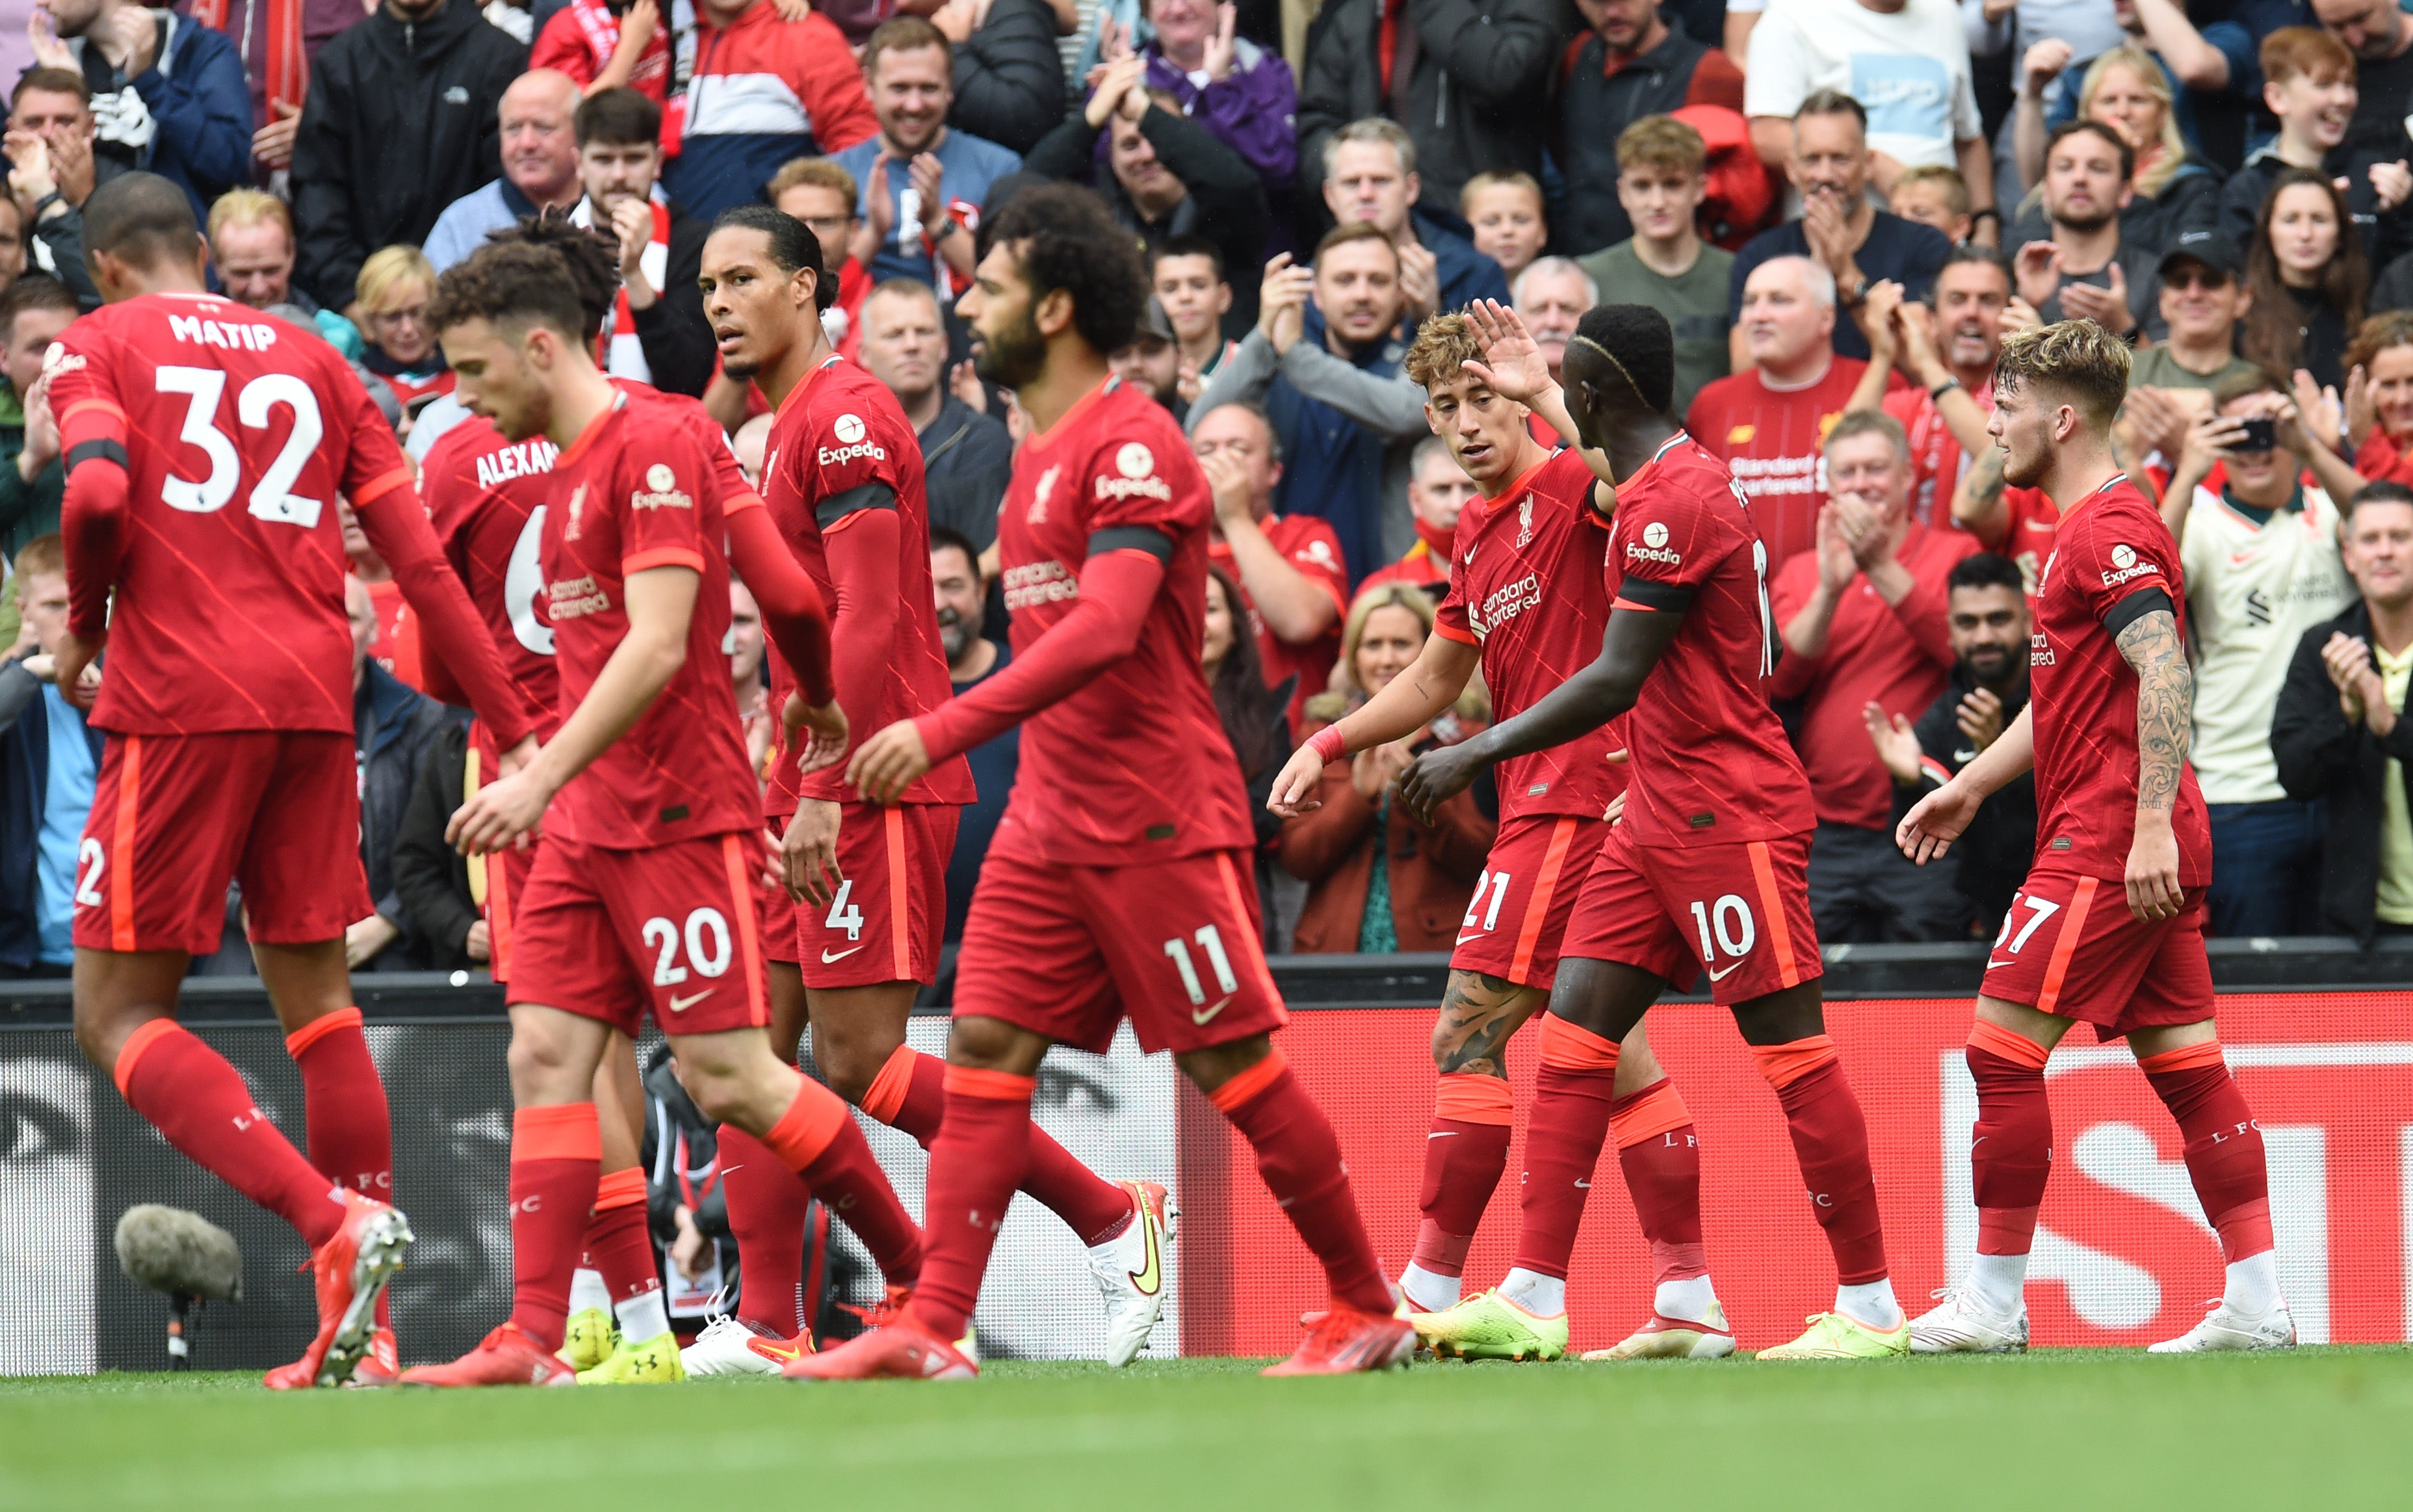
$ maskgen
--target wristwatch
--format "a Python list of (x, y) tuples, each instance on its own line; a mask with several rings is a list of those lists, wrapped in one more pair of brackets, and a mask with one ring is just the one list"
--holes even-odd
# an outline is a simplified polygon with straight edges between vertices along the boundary
[(1940, 400), (1941, 394), (1961, 385), (1958, 377), (1948, 377), (1944, 380), (1927, 391), (1932, 403)]
[(1855, 308), (1864, 302), (1870, 282), (1864, 273), (1857, 275), (1852, 285), (1847, 289), (1839, 289), (1840, 303), (1846, 308)]

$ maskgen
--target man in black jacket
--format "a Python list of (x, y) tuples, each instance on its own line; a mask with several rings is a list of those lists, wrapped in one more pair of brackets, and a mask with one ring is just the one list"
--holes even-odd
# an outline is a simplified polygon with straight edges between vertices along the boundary
[(661, 163), (661, 107), (633, 89), (614, 88), (596, 92), (580, 103), (573, 117), (585, 198), (573, 213), (572, 221), (612, 231), (619, 241), (622, 289), (605, 330), (607, 372), (669, 392), (700, 397), (712, 376), (718, 355), (698, 283), (702, 249), (711, 227), (654, 193)]
[[(1175, 235), (1199, 233), (1218, 245), (1229, 267), (1251, 267), (1262, 263), (1269, 213), (1260, 176), (1246, 159), (1180, 114), (1177, 101), (1152, 94), (1144, 85), (1145, 60), (1135, 56), (1113, 65), (1088, 101), (1037, 144), (1024, 160), (1025, 174), (1088, 185), (1098, 190), (1118, 220), (1134, 230), (1151, 247)], [(1236, 301), (1246, 304), (1249, 320), (1254, 320), (1256, 289), (1235, 288)], [(1106, 165), (1097, 163), (1097, 138), (1112, 125)], [(1006, 196), (993, 191), (985, 212), (993, 216)], [(1017, 175), (998, 185), (1010, 193)]]
[(2345, 565), (2360, 589), (2361, 600), (2340, 615), (2307, 631), (2300, 642), (2276, 704), (2271, 736), (2278, 778), (2291, 799), (2326, 801), (2320, 909), (2321, 928), (2368, 943), (2378, 934), (2413, 934), (2413, 831), (2406, 818), (2413, 801), (2406, 772), (2413, 767), (2413, 721), (2404, 718), (2408, 674), (2413, 674), (2413, 492), (2397, 483), (2374, 483), (2344, 507)]
[(930, 20), (953, 42), (953, 102), (947, 117), (951, 126), (1027, 156), (1063, 118), (1065, 108), (1064, 67), (1058, 45), (1055, 11), (1043, 0), (992, 0), (984, 18), (977, 18), (977, 7), (946, 6), (933, 13)]
[(303, 284), (323, 305), (351, 314), (359, 268), (370, 254), (391, 244), (422, 244), (445, 207), (499, 176), (499, 109), (502, 93), (526, 67), (529, 50), (486, 22), (476, 0), (385, 0), (377, 11), (328, 42), (316, 57), (293, 151), (291, 179)]
[(1592, 26), (1567, 49), (1561, 66), (1553, 150), (1564, 185), (1551, 210), (1551, 245), (1574, 255), (1588, 254), (1621, 243), (1636, 233), (1616, 192), (1621, 170), (1615, 146), (1621, 134), (1636, 120), (1694, 105), (1719, 105), (1741, 111), (1743, 83), (1741, 71), (1725, 52), (1671, 28), (1651, 0), (1598, 0), (1586, 9)]
[(355, 738), (361, 776), (360, 853), (375, 909), (367, 917), (354, 922), (346, 931), (347, 961), (352, 971), (421, 969), (427, 964), (414, 933), (413, 922), (393, 883), (393, 850), (425, 751), (445, 726), (458, 719), (446, 706), (412, 689), (368, 658), (377, 632), (377, 615), (366, 587), (358, 577), (347, 577), (347, 606), (353, 629)]
[[(426, 965), (433, 970), (459, 970), (486, 964), (490, 958), (489, 927), (481, 912), (480, 890), (471, 885), (468, 858), (462, 857), (445, 841), (444, 832), (453, 811), (466, 800), (466, 728), (453, 720), (441, 727), (424, 750), (392, 850), (392, 888), (404, 912), (409, 917)], [(487, 857), (476, 859), (482, 876)]]
[[(1426, 209), (1455, 218), (1464, 181), (1478, 171), (1522, 171), (1539, 180), (1549, 117), (1546, 102), (1550, 67), (1577, 28), (1578, 18), (1565, 0), (1405, 0), (1393, 24), (1384, 25), (1388, 0), (1329, 0), (1311, 27), (1298, 95), (1299, 173), (1310, 192), (1324, 171), (1325, 139), (1351, 122), (1384, 115), (1406, 127), (1414, 140)], [(1234, 259), (1243, 267), (1258, 259)]]
[(998, 510), (1011, 472), (1014, 444), (1003, 422), (950, 393), (946, 381), (948, 337), (937, 297), (926, 284), (897, 278), (876, 287), (862, 304), (859, 363), (896, 395), (921, 443), (930, 524), (958, 532), (974, 541), (976, 555), (996, 540)]

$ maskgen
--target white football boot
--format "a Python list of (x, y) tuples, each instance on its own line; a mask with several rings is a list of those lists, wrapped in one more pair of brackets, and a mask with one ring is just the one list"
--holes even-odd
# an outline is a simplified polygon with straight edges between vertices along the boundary
[(1151, 1181), (1126, 1180), (1116, 1183), (1131, 1193), (1135, 1206), (1134, 1221), (1119, 1235), (1088, 1250), (1087, 1263), (1106, 1307), (1106, 1362), (1116, 1369), (1129, 1364), (1145, 1347), (1162, 1309), (1166, 1279), (1165, 1250), (1179, 1215), (1164, 1186)]
[(1912, 1354), (1990, 1353), (2024, 1352), (2029, 1342), (2029, 1323), (2023, 1301), (2015, 1312), (2007, 1314), (1992, 1312), (1973, 1287), (1947, 1287), (1931, 1294), (1941, 1304), (1910, 1322)]
[(2150, 1345), (2148, 1353), (2168, 1354), (2287, 1349), (2295, 1347), (2296, 1336), (2291, 1315), (2283, 1298), (2274, 1300), (2271, 1308), (2257, 1317), (2232, 1310), (2225, 1299), (2213, 1303), (2207, 1315), (2184, 1335)]

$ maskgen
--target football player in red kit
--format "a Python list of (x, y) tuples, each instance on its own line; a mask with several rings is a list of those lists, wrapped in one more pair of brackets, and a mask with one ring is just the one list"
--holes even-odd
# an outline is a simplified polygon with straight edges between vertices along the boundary
[(571, 1278), (600, 1184), (600, 1128), (591, 1088), (612, 1030), (633, 1036), (649, 1012), (670, 1038), (684, 1085), (703, 1111), (752, 1132), (775, 1160), (827, 1193), (895, 1286), (912, 1284), (922, 1244), (841, 1101), (770, 1055), (757, 904), (759, 803), (719, 647), (728, 624), (730, 557), (745, 563), (767, 628), (795, 660), (815, 751), (834, 758), (847, 734), (830, 688), (826, 611), (749, 494), (732, 489), (689, 400), (616, 389), (593, 362), (589, 302), (579, 295), (609, 281), (612, 252), (599, 239), (555, 245), (490, 245), (444, 274), (432, 311), (465, 405), (518, 440), (542, 434), (557, 447), (539, 550), (564, 714), (556, 733), (523, 768), (480, 789), (454, 815), (447, 836), (464, 852), (490, 852), (547, 826), (519, 909), (508, 1001), (513, 1023), (513, 1314), (460, 1361), (405, 1372), (406, 1385), (548, 1385), (570, 1378), (558, 1357)]
[[(927, 509), (918, 437), (888, 388), (830, 348), (819, 315), (837, 291), (808, 227), (766, 206), (724, 211), (705, 246), (700, 277), (726, 370), (753, 379), (777, 409), (762, 477), (771, 518), (833, 608), (832, 629), (839, 699), (855, 729), (866, 733), (933, 712), (953, 695), (930, 583)], [(938, 763), (884, 802), (865, 801), (836, 768), (800, 778), (793, 760), (781, 754), (763, 802), (778, 839), (787, 891), (767, 908), (775, 1050), (792, 1061), (808, 1011), (815, 1063), (833, 1088), (866, 1112), (929, 1145), (947, 1109), (942, 1064), (905, 1045), (906, 1023), (918, 986), (935, 979), (945, 909), (945, 875), (960, 806), (976, 796), (968, 764), (960, 755)], [(688, 1350), (688, 1368), (700, 1373), (773, 1373), (796, 1354), (795, 1284), (802, 1267), (803, 1193), (739, 1131), (723, 1130), (722, 1162), (741, 1266), (740, 1312)], [(1162, 1186), (1105, 1181), (1035, 1130), (1024, 1190), (1064, 1218), (1089, 1251), (1089, 1268), (1107, 1303), (1107, 1362), (1124, 1366), (1144, 1347), (1163, 1302), (1148, 1261), (1162, 1246), (1168, 1208)], [(775, 660), (774, 698), (785, 692), (786, 668)]]
[(2148, 1079), (2179, 1125), (2189, 1178), (2228, 1262), (2224, 1295), (2189, 1332), (2152, 1346), (2158, 1353), (2289, 1348), (2296, 1335), (2276, 1275), (2262, 1131), (2227, 1068), (2217, 1037), (2213, 983), (2201, 937), (2213, 859), (2207, 810), (2187, 760), (2194, 692), (2177, 545), (2154, 505), (2113, 460), (2110, 429), (2126, 392), (2131, 359), (2126, 343), (2090, 320), (2068, 320), (2006, 337), (1996, 371), (1997, 406), (1990, 426), (2009, 484), (2041, 490), (2061, 514), (2037, 592), (2029, 705), (1991, 747), (1911, 809), (1897, 831), (1903, 851), (1922, 863), (1946, 853), (1990, 793), (2033, 766), (2039, 816), (2036, 857), (1991, 953), (1965, 1055), (1979, 1098), (1971, 1165), (1979, 1221), (1977, 1253), (1961, 1283), (1911, 1327), (1915, 1353), (1991, 1352), (2024, 1349), (2029, 1332), (2022, 1285), (2054, 1145), (2043, 1073), (2053, 1045), (2079, 1021), (2106, 1042), (2126, 1035)]
[[(1419, 812), (1465, 788), (1484, 766), (1573, 740), (1628, 710), (1629, 777), (1620, 821), (1599, 851), (1569, 923), (1544, 1042), (1612, 1052), (1669, 983), (1688, 984), (1703, 970), (1782, 1103), (1806, 1184), (1840, 1272), (1835, 1310), (1813, 1315), (1805, 1333), (1760, 1358), (1873, 1357), (1906, 1353), (1908, 1327), (1889, 1284), (1863, 1117), (1822, 1022), (1820, 957), (1807, 902), (1805, 873), (1812, 812), (1807, 778), (1764, 694), (1776, 644), (1766, 587), (1767, 552), (1725, 466), (1665, 416), (1673, 380), (1673, 335), (1664, 314), (1647, 306), (1614, 304), (1588, 311), (1565, 352), (1565, 404), (1587, 449), (1605, 457), (1619, 500), (1606, 556), (1612, 609), (1597, 659), (1529, 710), (1458, 746), (1423, 754), (1400, 778), (1401, 800)], [(1527, 1160), (1535, 1169), (1589, 1172), (1606, 1134), (1614, 1057), (1564, 1055), (1537, 1092)], [(1579, 1214), (1584, 1189), (1572, 1179), (1523, 1208), (1524, 1229), (1552, 1223), (1552, 1199)], [(1582, 1098), (1591, 1109), (1555, 1106)]]
[(931, 714), (880, 730), (857, 749), (848, 773), (870, 800), (889, 800), (936, 764), (1023, 720), (1019, 776), (972, 899), (958, 962), (943, 1121), (929, 1151), (929, 1257), (910, 1308), (893, 1325), (786, 1368), (805, 1379), (970, 1376), (977, 1368), (957, 1350), (1005, 1207), (1029, 1168), (1035, 1073), (1051, 1042), (1103, 1052), (1125, 1015), (1147, 1050), (1165, 1049), (1255, 1148), (1261, 1175), (1327, 1274), (1333, 1298), (1282, 1373), (1338, 1373), (1403, 1362), (1414, 1346), (1360, 1221), (1332, 1127), (1268, 1040), (1286, 1015), (1262, 951), (1245, 791), (1200, 670), (1211, 495), (1179, 429), (1147, 393), (1111, 379), (1107, 355), (1129, 343), (1148, 294), (1134, 242), (1087, 189), (1055, 185), (1023, 191), (984, 230), (991, 244), (958, 310), (972, 326), (981, 372), (1014, 393), (1032, 422), (1001, 506), (999, 546), (1014, 644), (1013, 666)]
[[(64, 516), (71, 632), (56, 661), (63, 690), (108, 646), (93, 723), (110, 734), (75, 880), (75, 1016), (79, 1043), (138, 1111), (185, 1154), (293, 1225), (311, 1246), (320, 1327), (302, 1359), (270, 1373), (272, 1387), (392, 1381), (395, 1360), (379, 1305), (411, 1233), (393, 1208), (388, 1105), (349, 992), (343, 934), (370, 906), (361, 865), (346, 561), (334, 503), (342, 495), (512, 759), (527, 759), (532, 719), (435, 547), (399, 447), (360, 384), (324, 342), (205, 292), (206, 252), (184, 191), (163, 177), (132, 172), (98, 189), (85, 204), (85, 260), (107, 304), (63, 334), (48, 369), (69, 477)], [(239, 1073), (174, 1018), (189, 956), (218, 949), (229, 879), (241, 882), (254, 956), (303, 1079), (308, 1161), (258, 1110)]]
[[(1295, 755), (1274, 784), (1269, 808), (1284, 815), (1310, 808), (1326, 763), (1355, 751), (1416, 735), (1458, 698), (1480, 665), (1497, 719), (1519, 714), (1592, 659), (1611, 609), (1600, 569), (1612, 501), (1579, 451), (1548, 449), (1532, 440), (1527, 419), (1537, 412), (1560, 435), (1573, 434), (1541, 353), (1512, 311), (1482, 308), (1427, 319), (1405, 360), (1405, 373), (1428, 391), (1427, 418), (1482, 493), (1458, 517), (1449, 594), (1414, 668)], [(1563, 1283), (1576, 1224), (1549, 1225), (1499, 1288), (1460, 1305), (1459, 1276), (1475, 1227), (1505, 1168), (1513, 1114), (1504, 1054), (1509, 1036), (1546, 1006), (1578, 887), (1610, 828), (1611, 805), (1624, 785), (1622, 724), (1613, 722), (1567, 745), (1503, 763), (1497, 772), (1502, 826), (1461, 927), (1433, 1045), (1440, 1087), (1425, 1152), (1421, 1226), (1413, 1261), (1400, 1280), (1420, 1335), (1439, 1351), (1475, 1357), (1557, 1358), (1568, 1343)], [(1607, 1114), (1659, 1277), (1653, 1318), (1606, 1357), (1710, 1356), (1732, 1353), (1733, 1339), (1708, 1277), (1698, 1223), (1698, 1140), (1680, 1093), (1653, 1059), (1638, 1022), (1622, 1045), (1576, 1045), (1561, 1029), (1540, 1047), (1546, 1082), (1562, 1061), (1616, 1059)], [(1521, 1200), (1532, 1205), (1556, 1181), (1591, 1180), (1591, 1166), (1576, 1172), (1525, 1172)]]
[[(539, 738), (551, 739), (560, 720), (552, 625), (540, 610), (542, 508), (558, 449), (541, 434), (511, 440), (487, 418), (472, 416), (447, 432), (423, 461), (422, 490), (438, 541), (522, 690), (537, 703)], [(614, 1030), (597, 1076), (601, 1176), (573, 1294), (561, 1356), (593, 1385), (663, 1379), (679, 1369), (649, 1228), (646, 1182), (639, 1163), (644, 1100), (631, 1040)], [(490, 974), (496, 984), (509, 984), (515, 908), (525, 890), (540, 842), (468, 858), (472, 886), (484, 912)], [(489, 241), (574, 243), (586, 235), (563, 215), (525, 220)], [(491, 739), (481, 722), (472, 726), (466, 787), (471, 793), (496, 775)], [(616, 280), (576, 291), (599, 328), (619, 292)], [(454, 703), (440, 658), (423, 658), (430, 689)], [(699, 412), (693, 418), (709, 451), (722, 451), (714, 423)], [(732, 497), (748, 490), (732, 464), (718, 469)]]

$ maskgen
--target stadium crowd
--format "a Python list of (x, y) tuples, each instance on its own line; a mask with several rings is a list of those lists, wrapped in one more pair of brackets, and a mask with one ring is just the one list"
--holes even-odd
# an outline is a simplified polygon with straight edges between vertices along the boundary
[[(2413, 933), (2413, 848), (2401, 723), (2413, 645), (2413, 21), (2391, 0), (1326, 0), (1323, 6), (1192, 0), (193, 0), (168, 11), (114, 0), (41, 0), (9, 102), (0, 215), (0, 541), (12, 572), (0, 633), (0, 973), (65, 974), (77, 848), (96, 779), (98, 737), (48, 678), (65, 612), (59, 424), (46, 399), (45, 352), (97, 295), (80, 255), (81, 205), (99, 184), (141, 168), (181, 185), (205, 226), (217, 288), (323, 335), (352, 363), (417, 459), (465, 417), (427, 314), (438, 274), (529, 213), (556, 207), (617, 237), (623, 287), (600, 345), (609, 372), (701, 398), (757, 468), (771, 408), (754, 385), (721, 374), (696, 275), (711, 216), (758, 200), (805, 221), (839, 274), (828, 334), (897, 396), (924, 449), (939, 621), (959, 694), (1007, 665), (995, 518), (1025, 419), (970, 369), (959, 317), (984, 220), (1039, 182), (1087, 184), (1146, 247), (1156, 298), (1117, 368), (1179, 419), (1214, 488), (1217, 533), (1202, 661), (1256, 805), (1268, 950), (1443, 949), (1475, 895), (1501, 807), (1487, 782), (1423, 821), (1392, 800), (1408, 761), (1485, 727), (1482, 683), (1415, 736), (1331, 764), (1317, 812), (1278, 820), (1261, 801), (1285, 758), (1414, 662), (1449, 586), (1455, 520), (1475, 492), (1401, 365), (1419, 319), (1487, 297), (1514, 304), (1556, 370), (1581, 313), (1603, 302), (1653, 304), (1677, 332), (1676, 411), (1752, 498), (1784, 650), (1772, 689), (1814, 791), (1812, 908), (1824, 941), (1941, 941), (1991, 935), (2033, 844), (2033, 798), (1997, 801), (1942, 886), (1893, 846), (1897, 817), (1991, 743), (2025, 704), (2030, 606), (2056, 513), (2039, 492), (2006, 486), (1985, 429), (2004, 333), (2090, 316), (2136, 348), (2121, 457), (2182, 540), (2197, 677), (2193, 759), (2213, 811), (2212, 927), (2227, 935)], [(441, 837), (466, 759), (460, 723), (419, 686), (418, 629), (367, 538), (350, 529), (363, 863), (377, 906), (348, 939), (356, 970), (474, 967), (490, 950), (465, 867)], [(1016, 766), (1013, 732), (983, 746), (948, 886), (952, 940)], [(772, 740), (761, 623), (737, 586), (731, 674), (761, 754)]]
[[(1586, 541), (1568, 523), (1615, 492), (1556, 449), (1623, 421), (1575, 376), (1585, 347), (1656, 420), (1667, 409), (1749, 505), (1774, 673), (1721, 728), (1783, 731), (1808, 778), (1807, 922), (1823, 943), (1993, 939), (2037, 845), (2033, 781), (2011, 781), (1938, 870), (1919, 870), (1896, 838), (1982, 780), (1954, 778), (2023, 723), (2043, 583), (2069, 502), (2013, 481), (1989, 430), (2005, 337), (2056, 325), (2052, 362), (2100, 376), (2104, 342), (2129, 374), (2108, 452), (2180, 545), (2195, 768), (2212, 832), (2207, 928), (2232, 936), (2413, 934), (2413, 17), (2392, 0), (1325, 0), (1324, 7), (1179, 0), (492, 0), (40, 2), (9, 104), (0, 233), (1, 461), (0, 975), (62, 978), (75, 960), (75, 909), (100, 907), (87, 823), (113, 789), (92, 704), (62, 521), (70, 462), (129, 458), (114, 438), (74, 446), (77, 319), (125, 300), (138, 201), (189, 202), (218, 294), (324, 339), (413, 458), (431, 507), (531, 474), (649, 462), (526, 426), (491, 450), (500, 415), (457, 343), (570, 305), (610, 378), (561, 378), (607, 415), (688, 415), (633, 388), (700, 400), (712, 445), (664, 421), (631, 512), (706, 493), (723, 437), (749, 481), (780, 473), (775, 433), (831, 396), (803, 354), (845, 356), (897, 428), (839, 414), (818, 467), (881, 461), (911, 428), (930, 549), (878, 569), (930, 599), (952, 704), (855, 748), (856, 807), (963, 811), (948, 836), (945, 939), (954, 943), (1027, 752), (1005, 708), (1063, 676), (1122, 609), (1001, 570), (999, 512), (1023, 459), (1104, 415), (1190, 450), (1212, 495), (1197, 689), (1182, 651), (1135, 697), (1221, 722), (1251, 823), (1258, 940), (1266, 954), (1441, 950), (1499, 922), (1513, 825), (1562, 808), (1620, 753), (1542, 739), (1529, 679), (1578, 689), (1576, 664), (1465, 673), (1407, 727), (1349, 756), (1340, 725), (1386, 726), (1408, 677), (1546, 600), (1533, 578), (1467, 589), (1478, 544)], [(393, 472), (339, 498), (366, 911), (344, 929), (349, 970), (465, 970), (498, 961), (500, 860), (523, 772), (454, 708), (503, 671), (433, 591), (413, 521), (393, 522)], [(1144, 250), (1149, 298), (1096, 411), (998, 385), (1011, 353), (969, 360), (998, 227), (1017, 216)], [(757, 781), (785, 781), (788, 884), (838, 779), (785, 773), (783, 707), (880, 709), (871, 669), (808, 656), (796, 566), (731, 511), (721, 655)], [(830, 1092), (737, 1064), (682, 1070), (696, 1119), (757, 1170), (863, 1199), (890, 1281), (920, 1263), (902, 1216)], [(1216, 1059), (1237, 1039), (1182, 1049), (1184, 1070), (1248, 1137), (1347, 1308), (1387, 1317), (1346, 1192), (1281, 1185), (1310, 1124), (1279, 1059)], [(1163, 1191), (1100, 1181), (1037, 1134), (1024, 1183), (1115, 1269), (1163, 1226)], [(1816, 1141), (1859, 1121), (1821, 1027), (1759, 1043), (1813, 1183), (1866, 1161)], [(601, 1160), (561, 1131), (612, 1075), (595, 1019), (518, 1108), (531, 1165)], [(836, 1041), (817, 1052), (838, 1095), (931, 1144), (938, 1070)], [(819, 252), (804, 346), (760, 320), (724, 230)], [(821, 500), (810, 567), (835, 592), (896, 532), (851, 528), (898, 496), (880, 480)], [(1600, 1084), (1579, 1101), (1658, 1095), (1636, 1012), (1613, 1030), (1553, 1030)], [(1278, 1016), (1209, 925), (1194, 935), (1224, 994), (1211, 1009), (1182, 937), (1164, 941), (1204, 1024)], [(1664, 404), (1585, 325), (1631, 305), (1663, 313), (1675, 341)], [(1832, 1226), (1842, 1298), (1900, 1330), (1868, 1197), (1868, 1233)], [(942, 1074), (955, 1161), (1012, 1075), (998, 1064)], [(1580, 603), (1552, 601), (1488, 653), (1550, 659)], [(594, 612), (554, 580), (549, 615), (509, 613), (518, 646), (553, 657), (554, 624)], [(1454, 1285), (1466, 1243), (1429, 1213), (1411, 1277)], [(1509, 1126), (1453, 1102), (1452, 996), (1436, 1033), (1440, 1122)], [(1132, 437), (1097, 499), (1171, 495)], [(532, 291), (530, 268), (578, 269), (609, 244), (601, 291)], [(1009, 678), (1008, 608), (1061, 624)], [(816, 992), (925, 982), (898, 904), (894, 971)], [(1470, 739), (1502, 768), (1459, 792), (1431, 778)], [(651, 1220), (700, 1262), (705, 1216), (677, 1204)], [(964, 1241), (924, 1323), (952, 1343)], [(2211, 1076), (2183, 1044), (2147, 1058), (2164, 1080)], [(224, 449), (197, 392), (180, 444)], [(235, 929), (192, 970), (249, 970)], [(1079, 1038), (957, 1002), (1030, 1040)], [(590, 1204), (596, 1216), (646, 1200), (642, 1178)], [(2268, 1269), (2250, 1215), (2221, 1235)], [(269, 326), (229, 326), (210, 341), (263, 349)], [(1657, 523), (1630, 555), (1681, 563)], [(1671, 1245), (1662, 1286), (1706, 1281)], [(1044, 525), (1054, 469), (1015, 521)], [(1493, 400), (1533, 400), (1501, 437)], [(790, 705), (779, 668), (823, 686)]]

